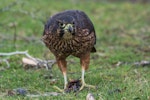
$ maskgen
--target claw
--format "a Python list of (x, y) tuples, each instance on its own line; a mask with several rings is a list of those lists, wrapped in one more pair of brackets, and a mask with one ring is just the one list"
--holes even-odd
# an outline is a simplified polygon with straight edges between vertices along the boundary
[(83, 83), (79, 90), (80, 91), (85, 87), (96, 89), (96, 87), (92, 85), (89, 85), (85, 83)]
[(96, 87), (95, 86), (86, 84), (84, 79), (85, 69), (82, 69), (82, 76), (81, 77), (82, 85), (79, 90), (80, 91), (85, 87), (93, 88), (96, 89)]
[(53, 88), (64, 94), (65, 93), (65, 89), (60, 89), (59, 87), (55, 86), (53, 86)]

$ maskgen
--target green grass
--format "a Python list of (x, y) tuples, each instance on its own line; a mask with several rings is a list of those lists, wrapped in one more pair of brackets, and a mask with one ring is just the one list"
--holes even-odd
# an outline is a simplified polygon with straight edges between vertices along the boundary
[[(49, 17), (54, 14), (64, 10), (71, 9), (76, 9), (84, 11), (91, 19), (94, 24), (96, 30), (97, 40), (96, 49), (97, 47), (97, 53), (91, 55), (91, 61), (89, 69), (85, 75), (85, 79), (86, 83), (92, 84), (98, 86), (98, 90), (89, 89), (85, 89), (77, 94), (72, 93), (64, 94), (66, 95), (32, 98), (16, 95), (18, 96), (6, 96), (5, 94), (10, 90), (18, 88), (24, 88), (29, 90), (33, 93), (40, 92), (40, 93), (57, 91), (52, 88), (55, 85), (63, 88), (63, 79), (62, 75), (56, 64), (52, 69), (53, 79), (57, 79), (56, 83), (51, 85), (51, 79), (46, 79), (43, 77), (51, 72), (44, 69), (35, 69), (25, 70), (21, 62), (21, 58), (24, 56), (16, 55), (17, 56), (4, 57), (0, 56), (0, 59), (8, 59), (11, 67), (5, 70), (0, 70), (0, 99), (5, 100), (39, 99), (42, 100), (48, 99), (55, 100), (85, 100), (87, 93), (92, 93), (97, 100), (150, 100), (150, 75), (149, 66), (144, 67), (140, 66), (132, 66), (133, 63), (144, 60), (150, 61), (150, 4), (144, 4), (136, 3), (134, 4), (127, 2), (112, 3), (108, 2), (97, 2), (73, 0), (68, 1), (58, 0), (23, 0), (2, 0), (0, 4), (0, 52), (24, 51), (28, 50), (31, 55), (43, 59), (54, 59), (54, 57), (44, 45), (41, 40), (44, 24)], [(68, 66), (68, 78), (75, 79), (79, 78), (81, 75), (81, 69), (78, 58), (70, 57), (67, 60), (69, 61)], [(10, 5), (11, 3), (17, 1), (15, 5), (10, 8), (5, 10), (6, 6)], [(6, 67), (6, 63), (0, 63), (0, 68)], [(119, 66), (115, 65), (119, 62), (124, 62)], [(15, 32), (17, 36), (15, 41), (14, 36)], [(115, 92), (118, 88), (121, 92)]]

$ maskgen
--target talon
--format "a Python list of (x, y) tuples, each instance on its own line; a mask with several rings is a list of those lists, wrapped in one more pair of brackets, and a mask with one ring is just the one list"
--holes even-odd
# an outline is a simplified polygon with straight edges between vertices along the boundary
[(53, 88), (64, 94), (65, 93), (65, 89), (60, 89), (59, 87), (55, 86), (53, 86)]
[(82, 69), (82, 76), (81, 77), (82, 85), (79, 90), (80, 91), (85, 87), (93, 88), (96, 89), (96, 87), (95, 86), (86, 84), (84, 79), (85, 69)]
[(80, 91), (85, 87), (92, 88), (96, 89), (96, 87), (92, 85), (89, 85), (85, 83), (83, 84), (82, 85), (79, 90)]

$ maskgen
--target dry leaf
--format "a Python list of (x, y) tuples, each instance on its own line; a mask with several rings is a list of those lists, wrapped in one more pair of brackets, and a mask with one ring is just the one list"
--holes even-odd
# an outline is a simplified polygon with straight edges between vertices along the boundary
[(23, 64), (26, 64), (36, 66), (37, 64), (34, 60), (27, 58), (23, 57), (22, 60)]

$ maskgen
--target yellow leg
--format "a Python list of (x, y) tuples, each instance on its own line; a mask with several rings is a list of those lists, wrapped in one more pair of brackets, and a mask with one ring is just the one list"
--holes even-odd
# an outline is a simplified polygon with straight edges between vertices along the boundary
[(63, 73), (64, 79), (64, 90), (67, 89), (67, 84), (68, 84), (67, 80), (67, 76), (66, 72)]
[(67, 83), (68, 85), (66, 72), (63, 73), (64, 79), (64, 89), (60, 89), (60, 88), (56, 86), (52, 87), (54, 88), (60, 92), (64, 93), (67, 88)]
[(93, 88), (96, 89), (96, 87), (95, 86), (86, 84), (84, 78), (85, 70), (86, 69), (82, 68), (82, 74), (81, 79), (82, 85), (79, 90), (80, 91), (85, 87)]
[(64, 78), (64, 89), (60, 89), (59, 87), (55, 86), (53, 87), (56, 89), (61, 92), (65, 92), (65, 89), (67, 89), (67, 83), (68, 85), (67, 78), (67, 64), (65, 63), (67, 63), (64, 57), (63, 59), (61, 58), (55, 58), (57, 59), (57, 63), (60, 69), (63, 74)]

